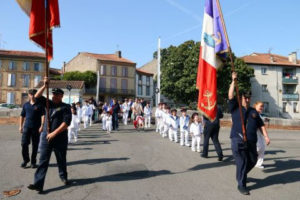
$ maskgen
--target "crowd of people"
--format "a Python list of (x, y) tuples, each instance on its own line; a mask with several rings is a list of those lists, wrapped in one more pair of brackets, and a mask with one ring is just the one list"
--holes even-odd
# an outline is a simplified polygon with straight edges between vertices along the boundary
[[(78, 132), (80, 129), (80, 123), (83, 122), (83, 127), (86, 128), (99, 118), (102, 122), (102, 130), (109, 132), (119, 130), (119, 120), (121, 120), (126, 127), (130, 123), (137, 129), (151, 128), (151, 122), (152, 110), (150, 103), (137, 98), (133, 101), (132, 99), (125, 99), (123, 103), (114, 99), (108, 103), (101, 103), (97, 105), (93, 98), (85, 101), (82, 106), (80, 103), (69, 105), (62, 102), (64, 92), (59, 88), (52, 88), (52, 99), (48, 101), (42, 95), (49, 81), (45, 76), (44, 84), (38, 91), (34, 89), (28, 91), (29, 100), (23, 107), (21, 114), (19, 130), (22, 135), (22, 151), (23, 161), (20, 167), (25, 168), (31, 160), (31, 168), (37, 168), (34, 177), (34, 183), (27, 187), (32, 190), (43, 191), (44, 183), (52, 151), (54, 151), (57, 160), (59, 171), (59, 176), (64, 184), (69, 184), (68, 180), (66, 156), (68, 143), (75, 142), (78, 140)], [(263, 168), (263, 162), (265, 146), (271, 143), (262, 118), (260, 115), (263, 110), (263, 102), (256, 102), (251, 108), (250, 103), (251, 93), (247, 92), (243, 92), (241, 96), (241, 110), (239, 107), (237, 99), (234, 94), (234, 82), (237, 77), (237, 73), (232, 73), (232, 82), (228, 91), (229, 107), (232, 119), (232, 126), (230, 135), (232, 152), (235, 159), (236, 167), (236, 176), (239, 192), (246, 195), (249, 194), (246, 184), (248, 172), (254, 167)], [(203, 147), (201, 156), (206, 159), (208, 155), (209, 139), (211, 138), (214, 144), (218, 157), (219, 162), (223, 160), (223, 152), (218, 138), (220, 127), (220, 119), (224, 116), (219, 106), (217, 110), (216, 120), (211, 121), (195, 112), (190, 117), (185, 108), (181, 108), (181, 115), (177, 116), (177, 109), (172, 109), (164, 103), (160, 103), (154, 113), (156, 126), (154, 130), (163, 137), (180, 144), (182, 146), (189, 146), (193, 152), (201, 152), (201, 139), (203, 136)], [(36, 164), (36, 159), (38, 146), (40, 146), (40, 158), (39, 165)], [(28, 146), (32, 140), (32, 154), (30, 159)], [(49, 113), (45, 112), (48, 103)], [(244, 120), (242, 125), (241, 114)], [(50, 124), (47, 123), (49, 117)]]

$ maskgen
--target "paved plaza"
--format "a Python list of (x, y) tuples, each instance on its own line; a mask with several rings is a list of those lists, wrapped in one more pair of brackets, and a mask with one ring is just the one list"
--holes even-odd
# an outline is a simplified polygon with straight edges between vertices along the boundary
[[(163, 138), (152, 130), (138, 132), (132, 129), (132, 124), (126, 127), (121, 126), (119, 131), (109, 135), (100, 130), (100, 124), (94, 124), (93, 126), (79, 133), (79, 141), (75, 144), (69, 145), (67, 158), (69, 178), (72, 184), (65, 187), (59, 179), (54, 153), (52, 154), (51, 163), (47, 175), (45, 185), (45, 194), (41, 195), (27, 189), (27, 185), (32, 183), (35, 170), (30, 168), (25, 169), (19, 168), (22, 161), (21, 156), (20, 134), (16, 125), (0, 125), (0, 187), (1, 191), (21, 188), (21, 193), (8, 199), (20, 199), (24, 200), (39, 199), (63, 200), (67, 199), (78, 200), (84, 199), (139, 200), (147, 199), (152, 200), (189, 200), (196, 199), (210, 200), (218, 199), (227, 200), (253, 199), (258, 200), (262, 199), (279, 200), (285, 199), (292, 200), (300, 200), (300, 131), (269, 130), (271, 145), (266, 149), (265, 169), (253, 169), (250, 173), (248, 186), (251, 191), (251, 196), (243, 196), (236, 189), (237, 184), (235, 180), (235, 167), (231, 152), (229, 136), (229, 127), (221, 128), (220, 135), (221, 144), (224, 151), (224, 162), (218, 162), (214, 147), (210, 144), (209, 159), (201, 158), (199, 153), (192, 152), (190, 148), (181, 146)], [(1, 193), (0, 199), (4, 198)]]

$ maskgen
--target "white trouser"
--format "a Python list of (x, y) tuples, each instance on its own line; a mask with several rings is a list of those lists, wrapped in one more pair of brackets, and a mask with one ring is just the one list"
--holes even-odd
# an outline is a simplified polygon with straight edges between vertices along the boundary
[(150, 115), (146, 115), (145, 118), (145, 128), (150, 128), (151, 120), (151, 116)]
[(83, 119), (84, 124), (84, 128), (87, 128), (88, 126), (88, 124), (89, 116), (84, 116)]
[(169, 128), (169, 137), (170, 141), (173, 141), (173, 138), (175, 142), (178, 142), (177, 130), (175, 129)]
[(165, 137), (167, 137), (168, 134), (169, 126), (167, 123), (163, 123), (163, 132), (162, 136)]
[(160, 121), (160, 118), (156, 118), (156, 132), (159, 132), (160, 124), (159, 125)]
[(127, 125), (128, 119), (128, 112), (124, 112), (123, 115), (123, 124), (126, 125)]
[(92, 125), (92, 115), (90, 115), (89, 118), (89, 123), (91, 127)]
[(265, 148), (265, 142), (263, 136), (259, 131), (257, 134), (257, 145), (258, 159), (256, 165), (257, 166), (262, 166), (264, 158)]
[(162, 119), (160, 117), (159, 122), (159, 130), (161, 135), (163, 135), (164, 129), (164, 123)]
[(192, 143), (191, 147), (192, 151), (195, 151), (195, 149), (196, 151), (195, 146), (197, 146), (197, 151), (200, 151), (201, 135), (196, 135), (198, 136), (192, 136)]
[(189, 134), (188, 130), (181, 130), (180, 133), (180, 143), (183, 147), (183, 145), (189, 146), (190, 145), (189, 142)]
[(103, 120), (102, 118), (102, 129), (105, 130), (106, 130), (106, 120)]
[(106, 122), (106, 130), (109, 132), (113, 131), (112, 130), (112, 122)]
[(70, 143), (72, 139), (73, 137), (76, 143), (77, 141), (77, 129), (75, 128), (68, 128), (68, 142)]

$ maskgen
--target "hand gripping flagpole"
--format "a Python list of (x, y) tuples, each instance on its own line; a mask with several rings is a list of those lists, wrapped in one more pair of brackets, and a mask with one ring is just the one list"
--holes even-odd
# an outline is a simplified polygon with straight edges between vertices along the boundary
[[(45, 71), (45, 75), (47, 78), (48, 80), (49, 74), (49, 69), (48, 52), (48, 23), (47, 25), (48, 19), (47, 21), (48, 15), (47, 9), (48, 7), (48, 0), (45, 0), (45, 60), (46, 66)], [(50, 132), (50, 125), (49, 102), (49, 83), (47, 79), (46, 88), (46, 104), (47, 122), (47, 134), (51, 133)]]
[[(229, 55), (231, 62), (231, 68), (232, 72), (235, 72), (235, 67), (234, 65), (232, 53), (228, 36), (226, 28), (225, 23), (222, 12), (221, 7), (219, 1), (220, 0), (216, 0), (218, 9), (220, 14), (221, 21), (224, 28), (224, 32), (226, 39), (226, 43), (227, 41)], [(234, 83), (236, 92), (238, 103), (240, 115), (242, 127), (243, 137), (244, 142), (246, 142), (247, 141), (246, 132), (244, 121), (244, 117), (242, 113), (242, 107), (239, 93), (238, 82), (236, 78), (234, 81)]]

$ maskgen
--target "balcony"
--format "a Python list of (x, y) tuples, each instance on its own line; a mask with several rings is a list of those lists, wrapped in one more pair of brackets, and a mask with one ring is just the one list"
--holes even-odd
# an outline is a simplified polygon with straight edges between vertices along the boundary
[(285, 84), (298, 84), (298, 78), (295, 76), (285, 76), (283, 77), (282, 78), (282, 83)]
[(282, 99), (284, 101), (298, 101), (299, 99), (299, 94), (283, 94)]

